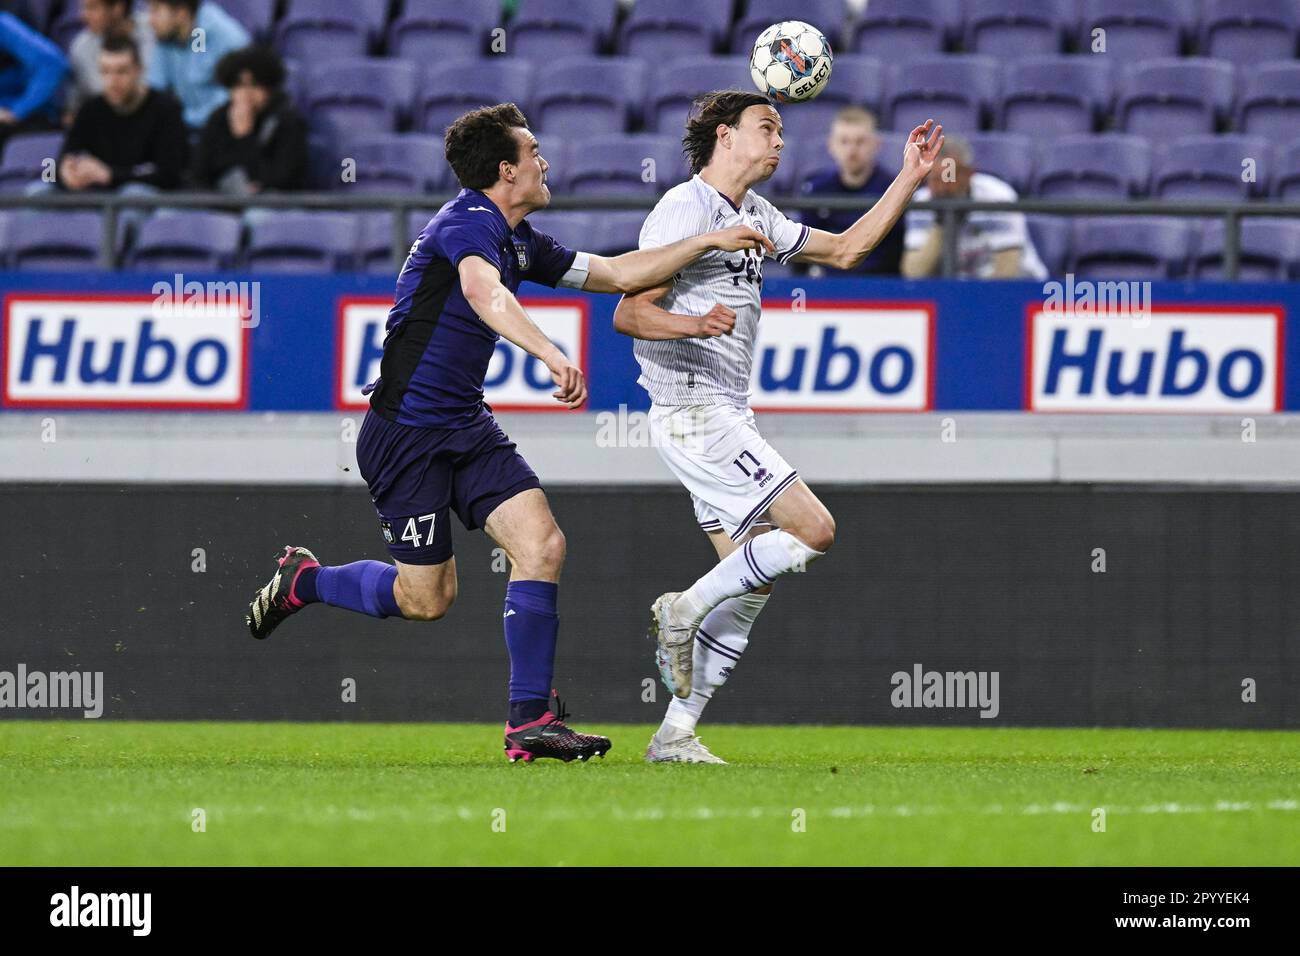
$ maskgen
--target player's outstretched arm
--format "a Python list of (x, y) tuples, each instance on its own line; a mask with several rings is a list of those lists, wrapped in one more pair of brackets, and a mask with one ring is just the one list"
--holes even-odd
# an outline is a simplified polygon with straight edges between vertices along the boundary
[(751, 248), (771, 254), (775, 251), (770, 240), (758, 231), (746, 226), (734, 226), (725, 229), (690, 237), (665, 245), (631, 251), (615, 257), (590, 256), (587, 280), (582, 287), (586, 291), (628, 293), (653, 287), (668, 280), (677, 272), (710, 250), (733, 252)]
[(466, 300), (484, 322), (497, 333), (543, 362), (548, 368), (557, 387), (552, 396), (572, 409), (585, 403), (587, 392), (584, 375), (533, 322), (511, 291), (502, 284), (497, 268), (478, 255), (469, 255), (462, 259), (458, 267), (462, 292)]
[(838, 234), (812, 228), (804, 248), (793, 260), (824, 265), (839, 269), (851, 269), (863, 260), (888, 233), (902, 215), (916, 189), (920, 187), (932, 169), (944, 140), (942, 129), (931, 119), (912, 130), (905, 146), (903, 167), (891, 185), (872, 207), (849, 228)]
[(694, 316), (672, 313), (657, 304), (671, 289), (671, 285), (666, 284), (655, 288), (624, 295), (615, 310), (614, 325), (616, 331), (637, 339), (655, 340), (714, 337), (733, 332), (736, 316), (735, 311), (716, 303), (709, 312), (702, 316)]

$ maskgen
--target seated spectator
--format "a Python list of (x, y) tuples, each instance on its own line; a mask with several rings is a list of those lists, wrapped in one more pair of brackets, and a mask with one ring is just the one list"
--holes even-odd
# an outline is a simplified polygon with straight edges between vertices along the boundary
[(148, 19), (158, 44), (148, 70), (148, 84), (155, 89), (171, 92), (181, 101), (186, 125), (193, 129), (201, 128), (212, 111), (227, 102), (227, 92), (215, 79), (215, 65), (225, 54), (249, 45), (250, 36), (242, 25), (214, 3), (197, 0), (149, 0)]
[[(862, 107), (846, 106), (835, 115), (827, 140), (827, 149), (834, 165), (804, 177), (800, 190), (806, 195), (853, 196), (861, 198), (867, 208), (886, 191), (897, 171), (882, 169), (877, 163), (880, 142), (874, 116)], [(831, 276), (898, 275), (902, 256), (904, 225), (899, 221), (880, 243), (854, 270), (837, 270), (813, 265), (810, 272)], [(801, 220), (811, 227), (837, 233), (848, 229), (861, 215), (862, 209), (831, 210), (819, 209), (804, 212)], [(893, 158), (901, 163), (901, 156)]]
[(197, 149), (194, 175), (198, 185), (240, 195), (301, 189), (308, 183), (307, 124), (282, 89), (286, 71), (279, 55), (264, 47), (250, 47), (227, 54), (217, 65), (216, 78), (230, 93), (229, 103), (213, 111), (203, 129)]
[[(973, 212), (966, 215), (957, 240), (957, 278), (1021, 278), (1046, 279), (1048, 274), (1033, 245), (1024, 213), (1008, 212)], [(1019, 197), (1011, 186), (996, 177), (976, 171), (970, 145), (964, 138), (948, 134), (939, 156), (924, 186), (913, 195), (915, 200), (968, 198), (980, 201), (1013, 202)], [(944, 228), (934, 212), (917, 210), (907, 213), (902, 272), (905, 277), (914, 278), (941, 275)]]
[(69, 59), (72, 73), (64, 105), (65, 115), (71, 118), (85, 101), (103, 91), (99, 70), (99, 55), (103, 40), (108, 34), (126, 34), (136, 42), (142, 63), (147, 72), (151, 60), (154, 44), (154, 37), (148, 23), (147, 15), (143, 10), (133, 15), (130, 0), (81, 0), (80, 17), (84, 27), (74, 38), (69, 48)]
[(67, 71), (67, 60), (56, 45), (8, 12), (0, 11), (0, 149), (8, 137), (17, 132), (56, 128), (58, 115), (57, 108), (59, 92)]
[(179, 184), (188, 158), (188, 135), (181, 116), (181, 106), (172, 95), (147, 88), (137, 46), (128, 36), (111, 35), (103, 41), (99, 62), (103, 93), (88, 100), (78, 112), (64, 142), (58, 165), (58, 182), (66, 190), (115, 189), (134, 185), (136, 192), (172, 188)]

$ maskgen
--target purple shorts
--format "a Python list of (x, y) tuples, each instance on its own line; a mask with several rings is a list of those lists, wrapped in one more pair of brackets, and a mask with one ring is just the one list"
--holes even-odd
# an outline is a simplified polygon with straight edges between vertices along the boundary
[(483, 410), (471, 424), (455, 428), (426, 428), (394, 423), (368, 410), (358, 436), (357, 457), (360, 474), (366, 482), (391, 556), (402, 563), (420, 565), (440, 564), (453, 556), (449, 511), (452, 507), (467, 530), (479, 529), (497, 506), (524, 490), (541, 487), (539, 479), (489, 412)]

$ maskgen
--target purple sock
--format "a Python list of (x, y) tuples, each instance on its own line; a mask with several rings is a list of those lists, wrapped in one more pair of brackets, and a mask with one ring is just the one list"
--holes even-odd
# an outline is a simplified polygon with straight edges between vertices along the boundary
[(552, 582), (534, 581), (512, 581), (508, 584), (505, 605), (504, 630), (511, 663), (509, 694), (511, 727), (540, 718), (546, 712), (551, 692), (558, 627), (557, 601), (558, 585)]
[[(321, 567), (311, 582), (321, 602), (376, 617), (402, 616), (395, 597), (394, 586), (397, 576), (397, 569), (394, 565), (372, 560), (364, 560), (341, 566)], [(304, 594), (299, 593), (299, 600), (305, 600)]]

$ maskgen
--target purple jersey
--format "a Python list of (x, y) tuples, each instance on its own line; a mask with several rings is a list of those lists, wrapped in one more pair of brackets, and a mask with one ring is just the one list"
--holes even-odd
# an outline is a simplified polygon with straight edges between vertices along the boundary
[(399, 275), (394, 305), (389, 313), (379, 380), (367, 387), (372, 410), (385, 419), (402, 424), (434, 428), (459, 426), (473, 421), (483, 405), (483, 385), (499, 336), (479, 318), (462, 293), (457, 266), (467, 256), (478, 255), (499, 270), (503, 285), (514, 293), (524, 279), (554, 288), (567, 278), (580, 286), (586, 271), (574, 269), (576, 254), (522, 220), (512, 232), (499, 208), (482, 192), (463, 188), (456, 198), (442, 207), (415, 241)]

